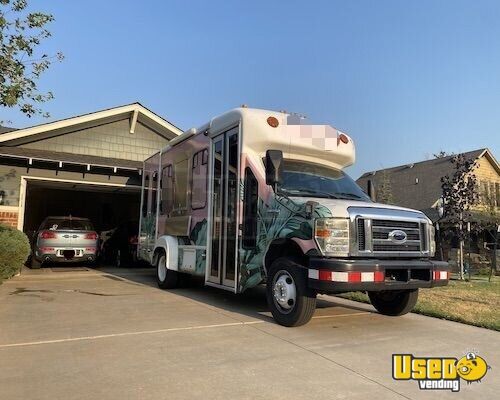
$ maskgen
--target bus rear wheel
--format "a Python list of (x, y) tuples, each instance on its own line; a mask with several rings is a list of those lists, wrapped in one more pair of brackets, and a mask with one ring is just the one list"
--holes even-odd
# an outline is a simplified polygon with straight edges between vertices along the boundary
[(418, 289), (414, 289), (412, 290), (401, 290), (373, 292), (368, 292), (371, 303), (380, 314), (391, 316), (400, 316), (406, 314), (412, 310), (416, 303), (418, 298)]
[(177, 271), (171, 270), (167, 268), (166, 262), (166, 258), (165, 253), (161, 253), (157, 258), (157, 263), (156, 267), (157, 273), (157, 283), (160, 288), (165, 289), (172, 289), (178, 287), (179, 281), (179, 275)]
[(289, 327), (305, 325), (312, 317), (316, 307), (316, 292), (307, 288), (307, 279), (305, 271), (299, 264), (292, 260), (287, 258), (280, 258), (273, 262), (268, 273), (266, 291), (267, 302), (274, 319), (281, 325)]

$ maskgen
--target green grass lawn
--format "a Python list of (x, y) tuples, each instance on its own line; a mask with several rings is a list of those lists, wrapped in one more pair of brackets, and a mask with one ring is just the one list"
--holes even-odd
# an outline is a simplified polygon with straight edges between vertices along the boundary
[[(495, 330), (500, 331), (500, 277), (493, 277), (492, 281), (488, 282), (487, 278), (476, 277), (469, 282), (465, 281), (451, 280), (448, 286), (429, 289), (420, 289), (418, 301), (413, 311), (420, 314), (464, 323)], [(357, 292), (339, 295), (339, 297), (347, 298), (352, 300), (369, 303), (368, 297), (365, 293)]]

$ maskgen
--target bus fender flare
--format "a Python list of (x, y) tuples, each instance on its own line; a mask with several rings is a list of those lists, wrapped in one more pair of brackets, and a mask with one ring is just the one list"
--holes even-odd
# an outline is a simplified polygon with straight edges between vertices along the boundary
[(166, 265), (167, 269), (171, 270), (178, 271), (178, 241), (177, 237), (168, 235), (165, 235), (158, 237), (155, 244), (153, 260), (153, 263), (155, 266), (160, 253), (164, 251), (166, 258)]

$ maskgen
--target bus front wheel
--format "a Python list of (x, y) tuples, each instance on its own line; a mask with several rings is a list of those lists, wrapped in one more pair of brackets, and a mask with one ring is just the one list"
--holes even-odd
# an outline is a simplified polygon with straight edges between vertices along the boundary
[(304, 325), (311, 319), (316, 307), (316, 292), (307, 288), (307, 283), (306, 270), (293, 260), (286, 258), (280, 258), (273, 262), (269, 271), (267, 279), (266, 295), (268, 305), (275, 320), (281, 325), (289, 327)]

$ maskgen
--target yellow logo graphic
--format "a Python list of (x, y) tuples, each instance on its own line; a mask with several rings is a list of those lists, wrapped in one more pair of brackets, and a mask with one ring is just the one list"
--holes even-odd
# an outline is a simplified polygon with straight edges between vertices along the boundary
[(460, 391), (460, 378), (469, 384), (473, 382), (480, 382), (490, 368), (484, 359), (473, 352), (469, 352), (463, 357), (459, 359), (452, 357), (415, 357), (410, 354), (393, 354), (393, 379), (398, 380), (417, 380), (420, 390), (450, 390), (454, 392)]
[(459, 360), (456, 365), (457, 374), (463, 379), (469, 383), (477, 381), (480, 382), (481, 380), (486, 374), (489, 367), (484, 359), (474, 353), (470, 352)]

